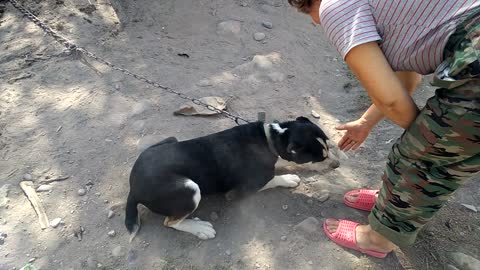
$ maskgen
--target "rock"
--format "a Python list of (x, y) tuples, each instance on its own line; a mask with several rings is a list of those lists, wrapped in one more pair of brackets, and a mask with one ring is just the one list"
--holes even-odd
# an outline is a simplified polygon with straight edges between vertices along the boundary
[(123, 246), (116, 246), (112, 251), (112, 255), (115, 257), (119, 257), (123, 256), (124, 251), (122, 247)]
[(113, 210), (109, 210), (107, 216), (108, 219), (112, 218), (114, 215), (114, 211)]
[(280, 238), (282, 241), (286, 241), (287, 240), (287, 236), (281, 236), (281, 238)]
[(210, 219), (213, 221), (219, 220), (218, 219), (219, 217), (217, 213), (216, 212), (212, 212), (210, 215)]
[(286, 79), (286, 75), (282, 73), (278, 72), (271, 72), (273, 73), (269, 73), (267, 76), (271, 82), (281, 82), (285, 80)]
[(82, 188), (78, 190), (77, 193), (79, 196), (84, 196), (86, 194), (86, 190)]
[(264, 21), (260, 24), (262, 24), (262, 26), (268, 29), (272, 29), (273, 28), (273, 24), (271, 22), (267, 21)]
[(260, 32), (255, 32), (253, 36), (254, 40), (259, 41), (261, 41), (265, 39), (266, 37), (266, 35), (264, 33)]
[(287, 210), (288, 209), (288, 205), (282, 205), (282, 209), (285, 210)]
[(46, 185), (41, 185), (35, 190), (38, 192), (48, 192), (53, 190), (53, 187), (51, 185), (45, 184)]
[(452, 265), (448, 264), (446, 267), (446, 270), (460, 270), (458, 268)]
[(255, 269), (256, 267), (257, 269), (261, 267), (259, 263), (255, 263), (254, 267), (255, 265)]
[(0, 208), (8, 208), (8, 204), (10, 201), (10, 199), (8, 197), (11, 185), (9, 184), (4, 184), (0, 189)]
[(102, 269), (103, 267), (104, 266), (100, 263), (97, 263), (97, 269)]
[(318, 113), (314, 110), (313, 111), (312, 109), (311, 114), (313, 117), (318, 119), (319, 117), (320, 119), (320, 114)]
[(314, 217), (308, 217), (308, 218), (304, 220), (298, 224), (294, 226), (294, 231), (302, 235), (307, 239), (317, 238), (320, 234), (319, 231), (320, 233), (321, 226), (319, 221)]
[(31, 263), (35, 261), (37, 259), (34, 257), (32, 258), (30, 258), (28, 262)]
[(472, 205), (466, 204), (461, 204), (461, 205), (470, 210), (476, 212), (478, 211), (476, 207)]
[(252, 62), (256, 68), (261, 69), (269, 69), (271, 68), (273, 64), (271, 59), (269, 57), (262, 55), (255, 55), (252, 60)]
[(480, 269), (480, 261), (477, 259), (471, 256), (458, 252), (452, 252), (454, 253), (449, 253), (447, 256), (452, 260), (459, 270), (476, 270)]
[(32, 175), (28, 174), (24, 174), (23, 176), (23, 180), (26, 181), (33, 181), (33, 179)]
[(115, 230), (112, 230), (108, 232), (107, 234), (109, 235), (107, 236), (114, 237), (116, 234)]
[(309, 266), (310, 265), (313, 265), (313, 261), (308, 261)]
[(62, 219), (60, 218), (56, 218), (51, 221), (50, 222), (50, 226), (53, 228), (59, 227), (57, 226), (61, 223)]
[(240, 34), (241, 30), (241, 25), (240, 21), (232, 20), (227, 20), (229, 21), (224, 21), (219, 23), (217, 26), (217, 32), (218, 34), (227, 35), (231, 34), (236, 35)]
[(226, 255), (229, 256), (231, 255), (231, 251), (227, 249), (225, 252)]
[(324, 202), (329, 199), (329, 192), (325, 190), (323, 190), (319, 192), (318, 197), (317, 196), (318, 201), (323, 202)]

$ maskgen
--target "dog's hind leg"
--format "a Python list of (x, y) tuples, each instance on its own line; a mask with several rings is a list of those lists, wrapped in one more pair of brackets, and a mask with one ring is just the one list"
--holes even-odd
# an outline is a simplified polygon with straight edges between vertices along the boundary
[(130, 238), (129, 241), (131, 242), (138, 232), (140, 228), (140, 218), (139, 216), (137, 207), (138, 203), (130, 192), (127, 199), (126, 210), (125, 225), (130, 234)]
[(277, 187), (284, 187), (291, 188), (296, 187), (299, 185), (300, 181), (301, 180), (299, 176), (294, 174), (286, 174), (284, 175), (276, 176), (271, 180), (261, 189), (258, 191), (261, 191)]
[(198, 218), (192, 219), (186, 219), (189, 215), (195, 211), (198, 206), (201, 199), (201, 194), (199, 186), (196, 183), (189, 179), (185, 180), (185, 188), (190, 189), (194, 191), (192, 197), (187, 199), (193, 200), (193, 209), (182, 214), (177, 212), (174, 216), (167, 216), (164, 222), (164, 226), (170, 227), (177, 230), (187, 232), (192, 234), (203, 240), (210, 239), (215, 237), (216, 232), (213, 228), (212, 224), (208, 222), (199, 220)]

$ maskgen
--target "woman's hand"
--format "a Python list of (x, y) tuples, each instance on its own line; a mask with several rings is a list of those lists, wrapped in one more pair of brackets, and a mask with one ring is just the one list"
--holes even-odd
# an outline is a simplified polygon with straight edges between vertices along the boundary
[(343, 151), (356, 150), (365, 140), (368, 136), (370, 132), (373, 127), (368, 121), (360, 117), (359, 119), (336, 127), (337, 130), (345, 130), (346, 132), (339, 142), (338, 147)]

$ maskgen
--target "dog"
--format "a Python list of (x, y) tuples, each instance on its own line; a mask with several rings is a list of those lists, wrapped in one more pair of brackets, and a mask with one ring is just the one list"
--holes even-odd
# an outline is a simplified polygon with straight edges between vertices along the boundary
[(328, 145), (328, 139), (324, 132), (307, 118), (299, 116), (295, 121), (267, 124), (260, 122), (249, 123), (206, 136), (179, 142), (176, 138), (171, 137), (151, 146), (142, 152), (134, 164), (130, 176), (130, 190), (127, 199), (125, 225), (130, 234), (131, 242), (140, 228), (140, 222), (137, 205), (142, 204), (155, 213), (166, 216), (164, 225), (180, 231), (188, 232), (203, 240), (214, 238), (216, 233), (211, 223), (197, 219), (187, 219), (197, 208), (203, 195), (218, 193), (225, 193), (239, 197), (275, 187), (295, 187), (299, 185), (300, 179), (296, 174), (290, 174), (275, 176), (275, 165), (280, 158), (298, 164), (317, 163), (332, 157)]

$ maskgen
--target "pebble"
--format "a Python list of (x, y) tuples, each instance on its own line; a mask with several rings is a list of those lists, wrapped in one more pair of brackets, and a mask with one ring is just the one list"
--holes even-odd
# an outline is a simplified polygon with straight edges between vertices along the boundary
[(50, 185), (46, 184), (45, 185), (41, 185), (35, 190), (38, 192), (48, 192), (52, 190), (54, 188)]
[(329, 199), (329, 192), (325, 190), (324, 190), (320, 191), (320, 192), (317, 199), (319, 200), (317, 201), (324, 202)]
[(281, 238), (280, 238), (282, 241), (286, 241), (287, 240), (287, 236), (281, 236)]
[(86, 194), (86, 190), (82, 188), (78, 190), (77, 193), (79, 196), (84, 196)]
[(265, 39), (266, 37), (266, 35), (264, 33), (260, 32), (255, 32), (253, 36), (254, 40), (259, 41), (261, 41)]
[(218, 219), (219, 217), (217, 213), (216, 212), (212, 212), (210, 215), (210, 219), (213, 221), (219, 220)]
[(310, 265), (313, 265), (313, 261), (308, 261), (309, 266)]
[(54, 228), (59, 227), (57, 226), (61, 223), (62, 219), (60, 218), (56, 218), (51, 221), (50, 222), (50, 226)]
[(288, 209), (288, 205), (282, 205), (282, 209), (285, 210), (287, 210)]
[(256, 263), (255, 266), (255, 268), (260, 268), (261, 267), (259, 263)]
[(314, 110), (313, 111), (312, 109), (311, 114), (314, 118), (320, 118), (320, 114)]
[(273, 24), (271, 22), (267, 21), (263, 21), (262, 24), (262, 26), (268, 29), (272, 29), (273, 28)]
[(122, 246), (116, 246), (112, 251), (112, 255), (116, 257), (121, 257), (123, 252), (123, 250)]
[(100, 269), (104, 266), (100, 263), (97, 263), (97, 268)]
[(113, 237), (117, 234), (116, 233), (115, 230), (112, 230), (108, 232), (108, 236)]
[(229, 256), (231, 255), (231, 251), (230, 250), (226, 250), (225, 253), (228, 257)]
[(109, 219), (113, 217), (114, 215), (114, 211), (113, 210), (109, 210), (107, 216)]
[(33, 258), (29, 259), (29, 263), (31, 263), (35, 261), (36, 259), (34, 256)]
[(23, 176), (23, 180), (26, 181), (32, 181), (33, 179), (32, 175), (28, 174), (24, 174)]

